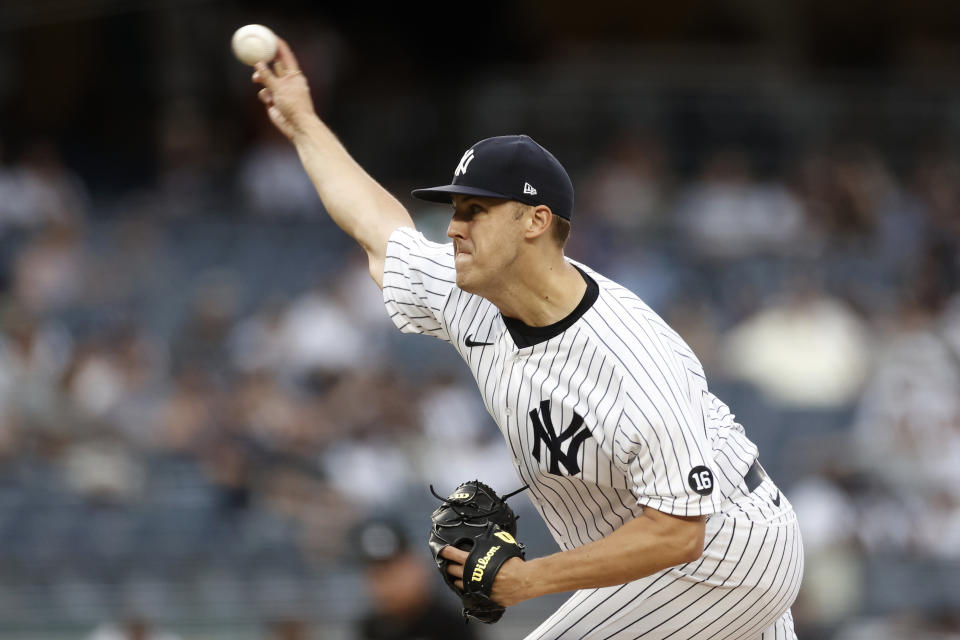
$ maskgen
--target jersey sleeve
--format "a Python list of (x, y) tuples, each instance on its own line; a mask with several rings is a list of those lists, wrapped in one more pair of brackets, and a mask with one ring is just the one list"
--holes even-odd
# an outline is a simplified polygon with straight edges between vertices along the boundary
[(429, 241), (420, 233), (413, 229), (401, 227), (394, 231), (389, 238), (384, 267), (382, 293), (386, 308), (395, 325), (404, 333), (421, 333), (435, 336), (446, 341), (450, 340), (443, 314), (443, 310), (451, 293), (456, 287), (456, 277), (452, 244), (442, 244)]
[(701, 516), (720, 511), (726, 489), (730, 484), (717, 475), (723, 473), (713, 459), (713, 450), (699, 405), (700, 397), (692, 398), (670, 374), (642, 369), (639, 373), (627, 374), (622, 393), (623, 410), (615, 429), (614, 460), (630, 481), (630, 489), (639, 504), (676, 516)]

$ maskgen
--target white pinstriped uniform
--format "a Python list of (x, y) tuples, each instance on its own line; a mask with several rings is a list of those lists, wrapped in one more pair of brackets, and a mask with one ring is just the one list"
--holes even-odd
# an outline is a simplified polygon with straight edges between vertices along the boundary
[(701, 364), (683, 340), (633, 293), (572, 260), (589, 284), (584, 300), (565, 322), (546, 328), (531, 328), (504, 317), (490, 301), (456, 288), (452, 245), (431, 243), (412, 228), (400, 228), (390, 236), (383, 278), (384, 301), (394, 323), (404, 332), (431, 334), (454, 345), (474, 373), (485, 404), (507, 440), (518, 475), (530, 488), (528, 493), (561, 549), (570, 549), (602, 538), (642, 512), (644, 506), (680, 516), (707, 515), (705, 552), (699, 559), (621, 586), (579, 591), (527, 638), (658, 638), (735, 640), (795, 638), (789, 609), (798, 591), (804, 562), (794, 510), (768, 477), (751, 492), (743, 481), (758, 453), (724, 403), (709, 393)]

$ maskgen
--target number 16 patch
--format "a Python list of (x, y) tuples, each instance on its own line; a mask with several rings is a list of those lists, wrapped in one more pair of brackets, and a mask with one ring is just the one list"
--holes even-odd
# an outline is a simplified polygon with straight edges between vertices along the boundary
[(714, 484), (713, 474), (708, 467), (701, 465), (693, 468), (688, 476), (688, 485), (697, 493), (704, 496), (711, 494), (713, 490)]

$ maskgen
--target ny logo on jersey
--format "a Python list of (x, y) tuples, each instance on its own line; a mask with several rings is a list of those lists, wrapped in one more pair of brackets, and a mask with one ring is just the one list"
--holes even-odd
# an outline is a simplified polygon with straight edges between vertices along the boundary
[[(539, 411), (535, 409), (529, 412), (533, 425), (534, 443), (532, 454), (537, 461), (541, 463), (541, 441), (549, 452), (549, 474), (561, 475), (560, 467), (561, 463), (569, 475), (574, 475), (580, 472), (580, 468), (578, 464), (579, 451), (585, 440), (590, 436), (590, 432), (583, 424), (583, 418), (574, 412), (572, 422), (558, 434), (552, 422), (549, 400), (542, 400)], [(563, 444), (568, 441), (567, 450), (563, 451)]]
[(455, 171), (455, 177), (465, 174), (470, 163), (474, 157), (474, 150), (471, 148), (466, 151), (462, 157)]

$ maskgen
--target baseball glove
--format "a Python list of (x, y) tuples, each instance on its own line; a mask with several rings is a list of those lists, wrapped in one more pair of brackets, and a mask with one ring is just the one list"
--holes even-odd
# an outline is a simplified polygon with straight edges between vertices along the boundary
[[(431, 485), (430, 490), (442, 503), (432, 514), (432, 523), (428, 543), (439, 570), (445, 582), (461, 600), (464, 614), (485, 623), (497, 623), (506, 609), (491, 599), (490, 594), (497, 573), (505, 561), (514, 557), (525, 558), (524, 546), (515, 540), (518, 518), (505, 500), (527, 487), (501, 497), (491, 488), (478, 480), (462, 483), (447, 499), (437, 495)], [(439, 555), (441, 550), (448, 545), (470, 552), (464, 566), (463, 591), (455, 585), (456, 578), (447, 572), (449, 561)]]

